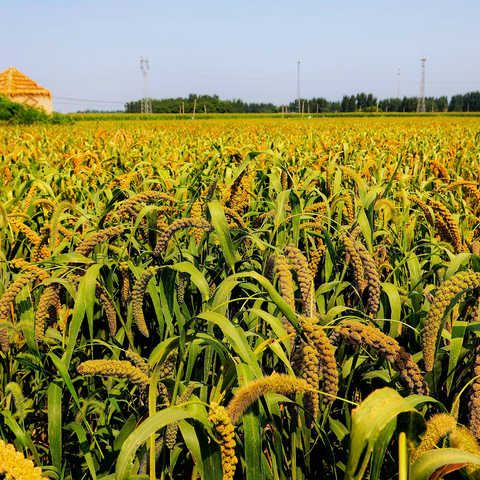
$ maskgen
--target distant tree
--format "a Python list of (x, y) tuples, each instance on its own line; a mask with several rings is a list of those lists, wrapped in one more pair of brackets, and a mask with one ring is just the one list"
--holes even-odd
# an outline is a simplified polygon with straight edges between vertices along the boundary
[(403, 107), (402, 102), (400, 99), (396, 98), (388, 98), (390, 99), (385, 99), (380, 101), (379, 103), (379, 107), (382, 111), (391, 112), (399, 112), (403, 111)]
[(141, 113), (141, 101), (139, 100), (137, 101), (125, 103), (125, 112), (128, 113)]
[[(270, 103), (246, 103), (239, 99), (227, 100), (221, 100), (218, 95), (205, 95), (189, 94), (187, 98), (152, 99), (152, 113), (179, 113), (183, 104), (185, 113), (192, 113), (196, 99), (197, 103), (197, 112), (203, 112), (206, 107), (207, 113), (279, 113), (283, 108)], [(300, 99), (300, 110), (304, 104), (304, 112), (312, 114), (331, 112), (354, 112), (359, 110), (371, 112), (376, 111), (378, 106), (379, 111), (392, 112), (416, 112), (418, 97), (389, 98), (378, 101), (372, 93), (368, 94), (362, 93), (355, 95), (344, 95), (341, 101), (329, 101), (322, 97), (314, 97), (310, 99)], [(446, 110), (453, 111), (480, 111), (480, 91), (453, 96), (449, 103), (446, 95), (438, 98), (426, 97), (426, 111), (442, 112)], [(125, 103), (125, 113), (141, 113), (141, 100)], [(298, 100), (296, 99), (287, 105), (288, 110), (291, 114), (297, 112)]]
[(363, 110), (368, 106), (367, 101), (367, 96), (365, 93), (361, 93), (356, 95), (356, 109), (361, 111)]
[(337, 101), (335, 102), (331, 102), (330, 105), (330, 111), (335, 113), (341, 111), (341, 102)]
[(464, 99), (464, 103), (463, 107), (464, 111), (480, 111), (480, 92), (476, 91), (477, 92), (472, 92), (465, 94)]
[(319, 113), (326, 112), (330, 111), (330, 103), (324, 98), (319, 97), (319, 98), (314, 97), (309, 100), (302, 100), (305, 105), (305, 113), (310, 112), (311, 115), (317, 113), (317, 108)]
[(354, 112), (356, 109), (356, 97), (355, 95), (349, 96), (346, 95), (342, 98), (341, 107), (342, 112)]
[(435, 98), (435, 102), (437, 107), (437, 111), (442, 112), (448, 109), (448, 99), (446, 96), (442, 96), (436, 99)]
[(390, 109), (388, 109), (392, 112), (402, 112), (403, 110), (403, 108), (401, 99), (397, 98), (391, 98), (390, 101)]
[(462, 95), (455, 95), (451, 98), (448, 109), (450, 111), (456, 111), (458, 112), (463, 111), (464, 96)]
[(436, 112), (437, 110), (437, 106), (434, 97), (427, 97), (426, 96), (425, 101), (426, 112)]
[(418, 98), (416, 97), (404, 97), (402, 101), (402, 110), (406, 112), (416, 112), (418, 102)]
[(370, 93), (367, 97), (367, 107), (376, 107), (377, 103), (377, 98), (373, 96), (374, 95)]

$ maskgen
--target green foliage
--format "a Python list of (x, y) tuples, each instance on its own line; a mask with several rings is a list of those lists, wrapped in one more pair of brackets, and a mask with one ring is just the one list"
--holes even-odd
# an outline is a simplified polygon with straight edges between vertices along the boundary
[[(276, 113), (279, 109), (271, 103), (267, 104), (263, 103), (244, 103), (241, 99), (225, 100), (220, 100), (218, 95), (211, 96), (209, 95), (200, 95), (190, 94), (187, 98), (165, 99), (158, 100), (154, 99), (151, 100), (153, 113), (193, 113), (196, 100), (196, 113), (271, 113)], [(141, 113), (141, 100), (126, 103), (125, 108), (125, 113)]]
[(4, 96), (0, 95), (0, 121), (6, 121), (14, 125), (23, 124), (46, 123), (56, 125), (64, 125), (72, 123), (72, 120), (68, 117), (55, 112), (48, 116), (44, 111), (29, 105), (13, 102)]
[(448, 111), (458, 111), (462, 112), (476, 111), (480, 111), (480, 91), (463, 94), (453, 95), (448, 106)]
[[(363, 478), (375, 444), (379, 436), (389, 423), (403, 413), (411, 412), (421, 420), (415, 423), (415, 429), (402, 429), (413, 441), (418, 435), (422, 435), (425, 430), (425, 423), (422, 416), (408, 401), (403, 398), (393, 389), (384, 388), (375, 391), (367, 397), (357, 409), (353, 411), (349, 456), (345, 474), (345, 478), (356, 480)], [(385, 437), (382, 441), (390, 441)]]

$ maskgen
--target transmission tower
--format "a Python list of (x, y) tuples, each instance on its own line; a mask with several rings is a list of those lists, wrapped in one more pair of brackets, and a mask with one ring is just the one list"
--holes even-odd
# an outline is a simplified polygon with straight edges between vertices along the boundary
[(297, 93), (298, 99), (297, 112), (300, 113), (301, 113), (301, 104), (300, 85), (300, 66), (301, 60), (298, 60), (298, 80)]
[(427, 61), (428, 57), (424, 56), (422, 58), (421, 56), (422, 66), (421, 80), (420, 89), (420, 94), (418, 99), (417, 108), (416, 112), (426, 112), (425, 99), (425, 62)]
[(147, 57), (141, 57), (140, 65), (143, 77), (143, 96), (141, 102), (141, 114), (147, 114), (152, 113), (152, 108), (151, 101), (149, 93), (149, 83), (148, 76), (149, 66), (149, 62)]

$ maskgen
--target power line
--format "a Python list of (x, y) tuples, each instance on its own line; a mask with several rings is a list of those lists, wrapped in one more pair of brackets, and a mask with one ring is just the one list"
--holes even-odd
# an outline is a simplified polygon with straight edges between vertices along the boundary
[[(151, 75), (172, 76), (182, 77), (203, 78), (221, 79), (232, 80), (265, 81), (274, 82), (288, 82), (292, 83), (298, 81), (293, 78), (289, 79), (250, 77), (222, 76), (173, 73), (164, 72), (160, 73), (150, 72)], [(388, 80), (382, 81), (358, 80), (344, 80), (340, 79), (326, 80), (318, 80), (320, 79), (308, 80), (302, 79), (302, 83), (350, 83), (352, 84), (363, 83), (387, 84), (392, 83)], [(478, 81), (444, 81), (428, 82), (431, 84), (480, 84), (480, 80)], [(407, 81), (401, 83), (417, 84), (417, 81)]]
[[(113, 101), (103, 100), (83, 99), (67, 97), (52, 96), (52, 99), (63, 102), (67, 100), (66, 104), (73, 104), (80, 105), (83, 103), (67, 103), (70, 102), (81, 102), (88, 103), (125, 105), (126, 101)], [(302, 80), (303, 83), (338, 83), (361, 84), (368, 82), (374, 84), (389, 84), (392, 82), (386, 81), (359, 81), (337, 80)], [(235, 77), (221, 77), (209, 76), (205, 78), (218, 78), (248, 80), (284, 81), (295, 82), (295, 80), (264, 79), (259, 79)], [(475, 84), (480, 85), (480, 81), (477, 82), (473, 81), (461, 81), (457, 82), (453, 81), (447, 81), (441, 82), (429, 82), (429, 84)], [(402, 84), (414, 84), (418, 82), (408, 82), (402, 81)], [(179, 74), (172, 74), (164, 73), (160, 75), (177, 75), (182, 76)], [(187, 75), (185, 76), (202, 77), (197, 75)]]
[(52, 96), (52, 99), (61, 100), (80, 101), (84, 102), (101, 103), (125, 104), (127, 102), (123, 101), (111, 101), (95, 100), (81, 99), (65, 97)]

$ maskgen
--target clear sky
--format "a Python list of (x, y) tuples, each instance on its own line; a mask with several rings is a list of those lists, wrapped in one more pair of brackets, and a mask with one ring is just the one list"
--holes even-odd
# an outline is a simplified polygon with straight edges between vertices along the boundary
[(419, 96), (422, 56), (427, 55), (425, 96), (451, 95), (480, 90), (480, 0), (299, 0), (295, 1), (269, 0), (87, 0), (0, 0), (0, 72), (12, 65), (52, 92), (55, 110), (64, 112), (88, 109), (122, 109), (125, 102), (141, 99), (143, 82), (140, 66), (140, 56), (148, 57), (150, 93), (151, 98), (185, 97), (189, 94), (217, 94), (222, 99), (239, 98), (246, 102), (288, 103), (297, 97), (297, 61), (301, 59), (301, 98), (324, 97), (330, 100), (340, 100), (344, 94), (372, 93), (378, 98), (396, 97), (398, 93), (398, 69), (401, 68), (400, 96)]

